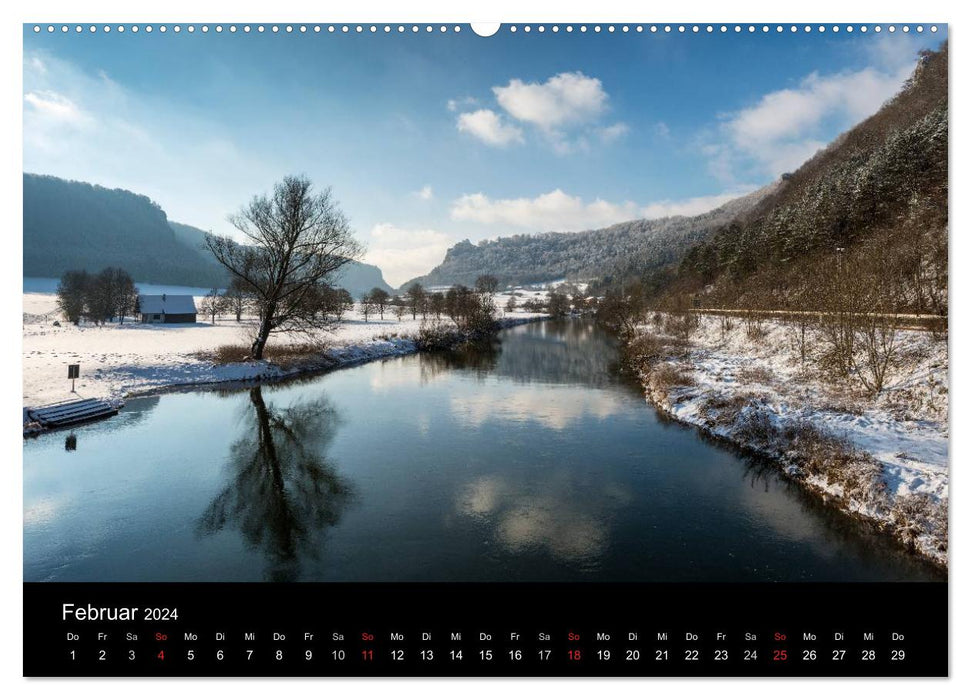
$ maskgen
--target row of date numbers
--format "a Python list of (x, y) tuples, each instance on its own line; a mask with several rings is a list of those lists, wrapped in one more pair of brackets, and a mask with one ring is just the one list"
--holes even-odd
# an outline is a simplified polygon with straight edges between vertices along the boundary
[[(565, 660), (576, 663), (592, 658), (595, 662), (613, 662), (618, 659), (633, 663), (652, 658), (651, 654), (642, 655), (641, 649), (625, 649), (617, 656), (611, 649), (598, 649), (589, 654), (582, 648), (566, 649)], [(853, 657), (846, 649), (833, 649), (822, 652), (815, 649), (803, 649), (794, 657), (804, 662), (815, 662), (825, 659), (840, 663)], [(705, 660), (701, 649), (683, 649), (680, 657), (667, 649), (655, 649), (653, 653), (653, 661), (663, 663), (677, 659), (690, 663)], [(433, 649), (419, 649), (416, 658), (423, 662), (433, 662), (443, 657), (448, 661), (461, 662), (466, 660), (465, 650), (453, 649), (441, 656)], [(270, 660), (284, 662), (295, 656), (305, 662), (315, 661), (318, 657), (312, 648), (290, 654), (283, 649), (270, 650)], [(488, 663), (504, 657), (492, 649), (481, 649), (471, 656), (478, 661)], [(355, 657), (343, 649), (332, 649), (324, 658), (337, 663), (346, 662)], [(744, 662), (757, 663), (761, 658), (758, 649), (743, 649), (735, 655)], [(513, 664), (528, 659), (528, 654), (521, 649), (507, 649), (504, 656)], [(880, 656), (876, 649), (859, 649), (857, 658), (862, 662), (876, 662)], [(773, 649), (767, 657), (773, 662), (788, 662), (791, 658), (788, 649)], [(408, 652), (404, 649), (386, 649), (386, 658), (392, 662), (405, 662)], [(709, 658), (716, 662), (729, 662), (734, 656), (726, 649), (713, 649)], [(365, 663), (371, 663), (380, 658), (371, 647), (360, 650), (356, 658)], [(236, 652), (236, 657), (246, 661), (259, 660), (262, 655), (252, 648)], [(893, 662), (906, 661), (905, 649), (889, 649), (886, 658)], [(204, 658), (200, 652), (191, 648), (185, 650), (181, 658), (190, 663)], [(537, 649), (534, 657), (542, 663), (554, 658), (552, 649)], [(232, 655), (224, 649), (215, 649), (210, 657), (218, 662), (226, 661)], [(94, 658), (101, 663), (113, 660), (107, 649), (98, 649)], [(129, 649), (122, 652), (123, 659), (131, 663), (140, 659), (135, 649)], [(172, 660), (163, 648), (151, 653), (157, 662)], [(71, 661), (82, 661), (82, 654), (75, 649), (68, 649)]]

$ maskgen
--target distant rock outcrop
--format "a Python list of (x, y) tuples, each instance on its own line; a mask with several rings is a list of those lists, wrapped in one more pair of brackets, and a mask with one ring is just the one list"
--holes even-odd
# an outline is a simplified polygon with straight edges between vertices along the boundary
[(704, 240), (717, 229), (750, 209), (778, 185), (774, 183), (757, 191), (737, 198), (704, 214), (629, 221), (604, 228), (574, 233), (555, 232), (507, 236), (474, 244), (465, 239), (448, 250), (443, 261), (428, 274), (405, 283), (402, 289), (417, 281), (427, 286), (459, 284), (471, 285), (480, 274), (493, 274), (504, 284), (529, 284), (563, 279), (622, 278), (661, 268), (677, 262), (688, 248)]

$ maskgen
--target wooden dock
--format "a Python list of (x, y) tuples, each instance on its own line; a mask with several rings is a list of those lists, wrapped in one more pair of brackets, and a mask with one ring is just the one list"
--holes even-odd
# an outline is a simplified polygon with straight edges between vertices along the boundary
[(119, 408), (102, 399), (83, 399), (72, 401), (63, 402), (26, 410), (28, 418), (37, 423), (45, 429), (59, 428), (109, 417), (118, 413)]

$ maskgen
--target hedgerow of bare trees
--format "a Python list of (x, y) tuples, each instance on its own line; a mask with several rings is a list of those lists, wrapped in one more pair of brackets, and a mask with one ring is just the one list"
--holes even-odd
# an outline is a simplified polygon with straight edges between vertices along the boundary
[(203, 298), (200, 304), (200, 310), (204, 316), (209, 316), (211, 324), (215, 325), (216, 317), (220, 313), (227, 308), (226, 299), (219, 292), (216, 288), (212, 288)]
[(420, 312), (424, 317), (427, 313), (426, 304), (427, 298), (427, 294), (423, 286), (419, 283), (413, 283), (406, 291), (406, 296), (412, 315), (414, 320)]
[(379, 316), (383, 321), (383, 316), (385, 309), (388, 304), (391, 295), (385, 290), (379, 287), (374, 287), (369, 294), (370, 300), (376, 308), (379, 314)]
[(94, 275), (82, 270), (67, 271), (62, 275), (57, 291), (58, 307), (68, 321), (77, 325), (83, 319), (102, 325), (117, 318), (122, 324), (125, 317), (135, 314), (138, 301), (138, 291), (130, 275), (124, 269), (109, 267)]

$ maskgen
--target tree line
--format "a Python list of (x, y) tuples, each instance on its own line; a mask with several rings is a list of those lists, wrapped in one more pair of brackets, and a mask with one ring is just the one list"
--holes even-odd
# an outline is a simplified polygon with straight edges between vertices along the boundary
[[(240, 323), (244, 314), (253, 314), (260, 320), (261, 307), (258, 294), (254, 293), (243, 281), (236, 279), (222, 292), (213, 287), (201, 300), (198, 311), (214, 325), (217, 317), (229, 313)], [(307, 292), (302, 303), (305, 307), (302, 311), (308, 321), (312, 320), (322, 328), (329, 322), (340, 322), (345, 314), (354, 307), (354, 300), (349, 291), (343, 288), (336, 288), (324, 283), (320, 283)]]
[(57, 301), (58, 307), (68, 321), (77, 325), (82, 319), (101, 325), (117, 319), (123, 324), (125, 316), (132, 316), (138, 313), (138, 291), (129, 273), (121, 268), (108, 267), (95, 274), (89, 273), (85, 270), (73, 270), (63, 273), (57, 289)]

